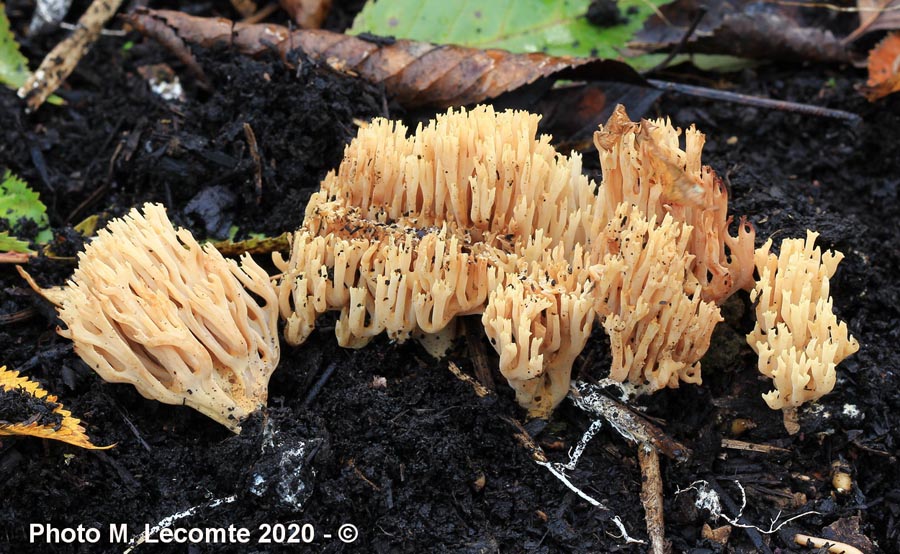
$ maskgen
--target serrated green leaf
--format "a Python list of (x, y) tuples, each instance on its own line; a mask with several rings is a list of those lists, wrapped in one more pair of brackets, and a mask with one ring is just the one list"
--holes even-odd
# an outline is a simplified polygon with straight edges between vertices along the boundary
[(35, 238), (35, 243), (44, 244), (50, 241), (53, 237), (46, 212), (46, 206), (39, 200), (39, 195), (28, 187), (27, 183), (7, 170), (0, 185), (0, 220), (6, 220), (11, 227), (23, 218), (35, 222), (41, 230)]
[[(31, 73), (28, 67), (28, 60), (21, 53), (11, 29), (9, 20), (7, 16), (4, 3), (0, 1), (0, 83), (5, 85), (12, 89), (17, 90), (25, 84)], [(47, 100), (51, 105), (63, 105), (63, 100), (58, 95), (52, 95)]]
[(14, 89), (20, 88), (30, 75), (26, 59), (19, 50), (19, 46), (11, 30), (4, 3), (0, 2), (0, 82)]
[(34, 252), (29, 249), (29, 243), (9, 235), (8, 231), (0, 232), (0, 252), (6, 252), (29, 253)]
[(455, 2), (444, 0), (370, 0), (356, 18), (350, 32), (355, 33), (367, 32), (379, 35), (446, 44), (455, 44), (479, 48), (500, 48), (515, 52), (544, 52), (551, 55), (594, 56), (604, 58), (621, 58), (620, 51), (655, 9), (670, 0), (620, 0), (617, 5), (628, 22), (604, 28), (593, 25), (585, 18), (591, 0), (462, 0)]

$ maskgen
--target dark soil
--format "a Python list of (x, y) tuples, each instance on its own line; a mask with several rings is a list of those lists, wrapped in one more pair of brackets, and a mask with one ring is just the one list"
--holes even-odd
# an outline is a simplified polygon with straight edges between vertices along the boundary
[[(416, 345), (377, 340), (363, 350), (340, 350), (327, 327), (318, 329), (301, 348), (285, 347), (270, 386), (268, 413), (246, 423), (240, 437), (190, 409), (145, 400), (130, 386), (106, 384), (81, 362), (67, 341), (55, 335), (55, 312), (31, 293), (11, 266), (0, 266), (0, 362), (38, 380), (84, 423), (96, 445), (117, 444), (113, 450), (92, 453), (52, 441), (13, 437), (0, 438), (0, 552), (122, 552), (127, 545), (106, 543), (109, 524), (128, 524), (131, 537), (169, 516), (199, 506), (174, 527), (247, 527), (253, 545), (143, 545), (136, 552), (281, 552), (290, 548), (258, 543), (262, 524), (313, 525), (315, 552), (640, 552), (644, 548), (624, 545), (610, 519), (617, 513), (634, 537), (645, 538), (636, 450), (606, 428), (595, 437), (570, 479), (610, 508), (610, 513), (594, 508), (533, 462), (506, 418), (524, 418), (509, 389), (499, 385), (496, 398), (482, 399)], [(900, 552), (900, 471), (896, 461), (900, 436), (900, 248), (900, 161), (900, 102), (894, 97), (870, 106), (851, 87), (861, 77), (854, 69), (768, 65), (730, 77), (739, 92), (813, 103), (858, 112), (865, 121), (855, 129), (844, 122), (676, 96), (664, 97), (649, 115), (669, 116), (681, 127), (695, 122), (708, 136), (705, 158), (731, 186), (733, 213), (750, 215), (760, 243), (767, 238), (803, 237), (807, 228), (819, 230), (821, 247), (839, 249), (847, 255), (832, 284), (836, 307), (862, 348), (840, 366), (836, 391), (801, 413), (802, 432), (788, 437), (779, 414), (768, 409), (759, 395), (768, 389), (742, 336), (752, 327), (746, 293), (731, 300), (704, 367), (704, 384), (661, 392), (640, 402), (672, 437), (688, 446), (694, 455), (682, 465), (663, 459), (667, 534), (676, 552), (812, 552), (793, 544), (793, 533), (841, 537), (868, 552)], [(278, 234), (298, 227), (306, 199), (355, 133), (355, 119), (405, 116), (378, 89), (300, 58), (292, 70), (276, 59), (250, 60), (225, 51), (199, 54), (212, 86), (205, 92), (183, 71), (186, 101), (170, 104), (151, 92), (136, 68), (162, 62), (183, 69), (154, 42), (123, 48), (127, 38), (103, 38), (69, 79), (68, 106), (25, 115), (15, 93), (0, 88), (0, 170), (8, 167), (31, 184), (45, 201), (57, 238), (51, 249), (60, 259), (40, 258), (27, 266), (42, 284), (60, 284), (69, 276), (83, 240), (71, 227), (93, 213), (105, 220), (145, 201), (164, 202), (173, 220), (203, 237), (253, 233)], [(741, 502), (740, 482), (746, 491), (745, 521), (767, 528), (771, 518), (814, 510), (769, 536), (734, 528), (726, 547), (703, 537), (703, 524), (720, 525), (694, 506), (694, 492), (675, 493), (701, 478), (718, 487), (732, 516)], [(563, 461), (591, 420), (565, 402), (546, 425), (527, 426), (553, 461)], [(95, 545), (28, 545), (31, 523), (101, 528), (103, 540)], [(603, 378), (609, 359), (599, 334), (576, 365), (582, 378)], [(721, 447), (724, 437), (781, 447), (776, 453), (757, 453)], [(835, 492), (831, 476), (836, 466), (852, 475), (851, 492)], [(40, 59), (57, 36), (23, 46), (30, 59)], [(360, 528), (357, 542), (344, 545), (335, 535), (345, 522)], [(17, 30), (27, 23), (28, 7), (15, 2), (8, 7)], [(464, 371), (473, 371), (463, 342), (450, 355)], [(244, 126), (251, 126), (263, 163), (256, 167)], [(350, 20), (340, 9), (332, 18), (333, 29)], [(218, 3), (211, 13), (234, 15)]]

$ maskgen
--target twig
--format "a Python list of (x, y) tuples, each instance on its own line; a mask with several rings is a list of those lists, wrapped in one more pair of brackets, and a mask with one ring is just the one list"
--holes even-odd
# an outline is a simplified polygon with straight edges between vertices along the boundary
[(490, 393), (496, 390), (495, 385), (483, 343), (481, 339), (483, 335), (483, 326), (479, 320), (472, 317), (464, 317), (463, 321), (468, 349), (475, 369), (475, 373), (480, 384)]
[(365, 476), (358, 468), (355, 464), (354, 460), (350, 459), (348, 465), (360, 479), (371, 487), (377, 492), (381, 492), (382, 488), (377, 485)]
[(665, 528), (663, 508), (663, 494), (662, 479), (660, 473), (658, 452), (654, 446), (646, 443), (638, 446), (638, 456), (642, 477), (641, 501), (645, 511), (645, 516), (648, 535), (650, 539), (650, 554), (665, 554), (671, 550), (665, 538)]
[(794, 542), (799, 545), (820, 549), (825, 548), (829, 553), (836, 554), (863, 554), (861, 550), (848, 544), (828, 539), (820, 538), (802, 534), (796, 534), (794, 538)]
[(460, 380), (472, 386), (477, 396), (484, 398), (492, 393), (488, 390), (477, 381), (470, 376), (462, 372), (462, 371), (452, 360), (448, 365), (449, 370)]
[(337, 367), (337, 362), (332, 362), (325, 370), (322, 375), (310, 390), (302, 404), (302, 408), (305, 409), (309, 408), (312, 404)]
[(26, 99), (29, 111), (37, 109), (60, 85), (72, 72), (94, 41), (98, 38), (103, 27), (118, 9), (123, 0), (94, 0), (79, 20), (76, 30), (68, 37), (55, 46), (45, 57), (38, 68), (18, 91), (19, 97)]
[(644, 75), (651, 74), (656, 72), (666, 67), (681, 51), (694, 32), (701, 21), (707, 12), (706, 7), (700, 7), (693, 21), (682, 37), (678, 44), (674, 47), (662, 61), (650, 69), (643, 72)]
[(650, 84), (665, 91), (676, 92), (709, 99), (730, 102), (757, 107), (805, 114), (809, 115), (839, 119), (847, 121), (855, 125), (860, 123), (862, 119), (859, 115), (845, 111), (789, 101), (772, 99), (698, 86), (651, 79), (647, 79)]
[(775, 453), (788, 453), (791, 451), (784, 448), (762, 444), (751, 443), (743, 441), (725, 438), (721, 440), (721, 444), (722, 448), (770, 454)]
[(255, 168), (255, 182), (257, 195), (256, 200), (257, 205), (261, 204), (263, 189), (262, 166), (261, 156), (259, 152), (256, 138), (253, 130), (249, 123), (245, 122), (243, 126), (244, 133), (249, 146), (251, 156), (254, 162)]
[(35, 253), (4, 252), (0, 252), (0, 264), (5, 263), (20, 264), (27, 263), (30, 258), (36, 255)]
[(30, 307), (10, 314), (0, 315), (0, 326), (16, 323), (28, 320), (36, 314), (36, 310)]
[[(841, 6), (833, 3), (810, 1), (776, 0), (768, 0), (768, 2), (782, 6), (786, 6), (808, 8), (820, 8), (832, 11), (846, 13), (880, 13), (886, 11), (891, 11), (900, 10), (900, 6), (892, 8), (878, 7), (872, 7), (872, 8), (856, 6)], [(884, 4), (888, 4), (891, 0), (886, 0)]]
[(632, 411), (626, 406), (603, 395), (598, 387), (585, 382), (578, 381), (573, 384), (570, 394), (578, 408), (601, 417), (607, 421), (622, 437), (634, 444), (651, 444), (661, 453), (680, 462), (688, 459), (691, 453), (689, 449), (671, 438), (658, 427)]
[(124, 412), (118, 405), (115, 401), (112, 401), (113, 405), (125, 422), (131, 431), (145, 450), (149, 453), (152, 453), (152, 450), (148, 443), (145, 441), (132, 421), (128, 418)]

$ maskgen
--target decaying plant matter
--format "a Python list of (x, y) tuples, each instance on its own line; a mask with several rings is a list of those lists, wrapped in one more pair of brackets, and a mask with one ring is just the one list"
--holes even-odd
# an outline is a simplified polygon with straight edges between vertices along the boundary
[(839, 322), (833, 312), (833, 302), (830, 296), (830, 280), (843, 256), (840, 252), (829, 251), (824, 253), (814, 243), (819, 234), (808, 230), (806, 239), (784, 239), (778, 255), (770, 253), (772, 242), (770, 238), (756, 253), (756, 264), (760, 277), (750, 296), (756, 303), (757, 324), (747, 338), (749, 344), (759, 356), (759, 371), (774, 381), (775, 389), (762, 396), (771, 409), (790, 409), (819, 398), (832, 390), (836, 379), (836, 365), (859, 349), (859, 343), (849, 334), (846, 322)]
[(295, 345), (305, 340), (322, 311), (341, 311), (335, 331), (342, 346), (360, 347), (383, 330), (396, 340), (452, 336), (455, 316), (480, 313), (488, 336), (500, 356), (502, 373), (516, 390), (519, 402), (535, 415), (546, 415), (567, 394), (573, 360), (583, 347), (598, 316), (614, 342), (613, 379), (628, 379), (648, 391), (700, 380), (699, 360), (708, 347), (711, 331), (721, 317), (711, 299), (720, 300), (744, 284), (752, 273), (753, 232), (744, 224), (738, 238), (728, 236), (726, 191), (708, 168), (700, 168), (701, 133), (690, 130), (687, 153), (678, 149), (678, 133), (667, 121), (631, 123), (621, 107), (598, 136), (605, 179), (599, 188), (582, 175), (580, 155), (562, 156), (551, 147), (547, 136), (536, 138), (538, 115), (479, 107), (470, 112), (450, 110), (408, 137), (402, 125), (382, 119), (369, 124), (347, 147), (340, 169), (329, 174), (308, 204), (304, 226), (295, 234), (290, 261), (276, 260), (284, 272), (279, 291), (281, 314), (287, 319), (286, 340)]
[(123, 218), (114, 220), (79, 255), (79, 264), (71, 280), (63, 287), (40, 290), (29, 276), (21, 271), (34, 289), (56, 305), (66, 328), (57, 332), (73, 341), (77, 354), (106, 381), (132, 383), (143, 396), (171, 404), (186, 404), (239, 433), (240, 420), (266, 403), (268, 381), (279, 360), (277, 296), (267, 273), (245, 254), (240, 264), (224, 258), (211, 246), (201, 247), (186, 229), (175, 230), (161, 205), (145, 204), (142, 213), (135, 209)]

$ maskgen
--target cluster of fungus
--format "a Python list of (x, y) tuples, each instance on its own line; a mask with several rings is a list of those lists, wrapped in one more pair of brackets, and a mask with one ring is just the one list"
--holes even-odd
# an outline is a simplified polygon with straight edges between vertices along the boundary
[(700, 382), (700, 359), (708, 348), (713, 327), (721, 319), (716, 304), (739, 288), (752, 287), (753, 230), (743, 221), (736, 237), (728, 235), (727, 194), (710, 169), (700, 166), (703, 135), (689, 129), (686, 150), (679, 149), (678, 132), (668, 121), (632, 123), (621, 107), (595, 137), (605, 176), (599, 187), (582, 174), (580, 155), (563, 156), (554, 150), (547, 136), (537, 137), (538, 115), (479, 107), (472, 110), (449, 111), (409, 135), (402, 124), (376, 119), (352, 141), (338, 170), (329, 174), (309, 202), (303, 227), (295, 233), (290, 260), (277, 262), (283, 272), (278, 294), (288, 343), (299, 344), (309, 335), (320, 313), (339, 310), (336, 333), (341, 346), (359, 347), (381, 331), (400, 342), (414, 336), (427, 344), (446, 344), (455, 331), (456, 316), (481, 313), (486, 333), (500, 357), (500, 370), (517, 392), (518, 401), (534, 415), (547, 415), (568, 391), (572, 365), (598, 319), (611, 338), (613, 353), (611, 376), (652, 390), (677, 386), (679, 381)]
[(79, 255), (79, 265), (66, 286), (42, 290), (23, 272), (33, 288), (58, 307), (59, 315), (66, 327), (58, 330), (62, 336), (72, 339), (77, 354), (106, 381), (133, 384), (143, 396), (166, 403), (188, 405), (238, 433), (240, 420), (266, 404), (268, 381), (279, 360), (277, 296), (267, 273), (247, 255), (239, 263), (225, 258), (212, 246), (201, 247), (186, 229), (175, 230), (161, 205), (145, 204), (141, 213), (135, 208), (123, 218), (112, 221)]
[(839, 252), (823, 252), (814, 244), (818, 234), (809, 230), (806, 239), (784, 239), (778, 256), (769, 253), (773, 242), (769, 239), (756, 253), (756, 264), (760, 277), (751, 294), (751, 300), (756, 302), (756, 325), (746, 339), (759, 357), (758, 371), (774, 380), (775, 389), (763, 396), (770, 409), (794, 409), (807, 401), (816, 400), (833, 389), (836, 379), (836, 365), (859, 349), (859, 344), (849, 333), (846, 323), (838, 321), (832, 310), (833, 302), (829, 295), (830, 281), (844, 255)]
[(812, 240), (784, 243), (781, 257), (768, 256), (770, 241), (755, 256), (761, 280), (754, 285), (754, 229), (742, 218), (732, 236), (725, 188), (711, 169), (700, 164), (704, 138), (693, 126), (685, 132), (684, 150), (678, 145), (681, 132), (667, 120), (631, 122), (621, 105), (594, 136), (604, 176), (599, 186), (582, 174), (580, 155), (557, 153), (547, 136), (537, 136), (539, 115), (481, 107), (448, 111), (409, 135), (403, 124), (376, 118), (347, 147), (340, 168), (329, 173), (308, 203), (303, 226), (293, 235), (289, 260), (274, 256), (282, 275), (276, 284), (246, 255), (238, 266), (209, 246), (201, 247), (186, 230), (175, 231), (161, 207), (150, 204), (109, 225), (85, 250), (72, 280), (63, 288), (39, 291), (57, 306), (78, 354), (107, 381), (133, 383), (143, 395), (170, 403), (187, 404), (238, 432), (239, 420), (266, 402), (268, 378), (278, 362), (277, 315), (283, 317), (285, 341), (294, 346), (306, 341), (322, 313), (339, 311), (335, 331), (340, 346), (360, 349), (381, 332), (401, 343), (413, 337), (438, 356), (457, 334), (456, 317), (480, 314), (488, 338), (500, 357), (500, 370), (516, 392), (519, 403), (535, 416), (547, 416), (569, 391), (572, 366), (598, 321), (611, 339), (611, 379), (630, 382), (645, 392), (701, 381), (700, 361), (721, 318), (718, 304), (739, 289), (754, 290), (759, 323), (748, 341), (760, 355), (760, 371), (774, 379), (778, 390), (765, 398), (773, 409), (818, 397), (834, 385), (834, 365), (858, 347), (832, 315), (827, 285), (839, 257), (812, 251)]

